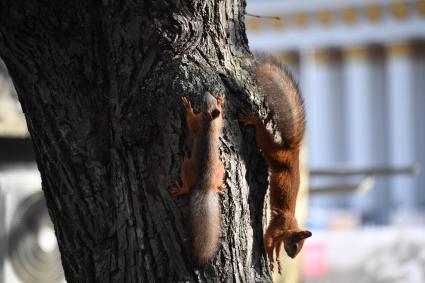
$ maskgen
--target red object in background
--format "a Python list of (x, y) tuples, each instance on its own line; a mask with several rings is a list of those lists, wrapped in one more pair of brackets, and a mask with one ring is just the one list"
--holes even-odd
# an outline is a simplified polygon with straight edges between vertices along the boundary
[(306, 242), (304, 245), (304, 250), (302, 264), (302, 270), (304, 278), (318, 278), (322, 277), (326, 274), (327, 270), (326, 247), (325, 242)]

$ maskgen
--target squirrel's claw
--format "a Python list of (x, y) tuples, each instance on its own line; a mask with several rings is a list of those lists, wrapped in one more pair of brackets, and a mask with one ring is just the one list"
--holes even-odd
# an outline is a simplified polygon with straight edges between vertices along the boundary
[(223, 196), (224, 194), (224, 184), (221, 184), (217, 189), (216, 187), (216, 191), (219, 195)]
[(278, 268), (278, 273), (281, 274), (282, 274), (281, 271), (282, 273), (282, 268), (281, 263), (279, 259), (276, 260)]
[(221, 95), (217, 98), (217, 106), (220, 107), (221, 107), (224, 102), (224, 97), (225, 96)]
[(273, 262), (270, 262), (269, 266), (272, 273), (274, 270), (274, 266)]
[(188, 111), (192, 110), (191, 102), (186, 98), (188, 97), (183, 97), (185, 96), (181, 97), (182, 103), (185, 109)]

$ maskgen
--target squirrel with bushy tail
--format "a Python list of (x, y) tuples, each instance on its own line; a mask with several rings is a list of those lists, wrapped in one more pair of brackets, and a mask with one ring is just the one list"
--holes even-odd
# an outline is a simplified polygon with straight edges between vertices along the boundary
[(217, 99), (207, 92), (203, 97), (203, 101), (201, 107), (201, 112), (197, 114), (194, 113), (190, 102), (186, 97), (182, 97), (182, 102), (186, 112), (186, 121), (192, 141), (192, 147), (190, 159), (184, 160), (181, 169), (180, 176), (183, 184), (170, 189), (172, 196), (177, 196), (190, 193), (190, 212), (193, 248), (193, 254), (195, 259), (198, 264), (207, 264), (212, 258), (216, 254), (220, 232), (220, 220), (221, 214), (218, 194), (223, 194), (223, 187), (224, 167), (219, 155), (219, 138), (222, 126), (222, 106), (224, 102), (224, 97), (220, 95)]
[(274, 268), (274, 252), (276, 252), (276, 260), (279, 274), (282, 270), (281, 261), (283, 248), (289, 257), (294, 258), (302, 249), (305, 239), (311, 236), (311, 232), (300, 228), (295, 217), (296, 202), (300, 184), (299, 158), (300, 154), (300, 149), (305, 127), (305, 116), (303, 102), (298, 86), (286, 67), (278, 63), (273, 57), (259, 56), (254, 71), (254, 77), (258, 85), (264, 94), (266, 103), (271, 110), (273, 118), (281, 137), (281, 142), (276, 142), (271, 132), (267, 130), (260, 118), (244, 113), (240, 113), (240, 121), (247, 125), (254, 125), (256, 134), (256, 142), (267, 162), (270, 175), (270, 197), (271, 219), (263, 239), (271, 270)]

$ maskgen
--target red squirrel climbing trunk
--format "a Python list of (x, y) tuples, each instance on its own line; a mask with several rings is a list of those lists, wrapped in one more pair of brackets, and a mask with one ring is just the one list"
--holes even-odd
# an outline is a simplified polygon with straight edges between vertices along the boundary
[(222, 185), (224, 174), (224, 166), (219, 157), (219, 138), (222, 126), (222, 105), (225, 97), (221, 96), (216, 100), (210, 93), (206, 93), (204, 99), (201, 113), (194, 114), (190, 102), (183, 96), (182, 101), (186, 111), (186, 120), (189, 131), (193, 139), (192, 151), (190, 159), (184, 161), (182, 166), (180, 175), (183, 183), (182, 186), (175, 187), (171, 189), (171, 193), (175, 196), (183, 194), (191, 193), (190, 202), (191, 224), (193, 239), (193, 254), (197, 262), (201, 264), (206, 264), (215, 255), (217, 248), (218, 240), (220, 233), (220, 207), (218, 194), (223, 194)]
[(261, 149), (267, 162), (270, 173), (270, 192), (271, 220), (264, 236), (264, 244), (272, 271), (274, 267), (273, 254), (276, 250), (276, 260), (280, 274), (282, 269), (280, 260), (284, 248), (288, 256), (294, 258), (301, 250), (305, 239), (313, 235), (308, 231), (301, 230), (295, 217), (296, 202), (300, 184), (299, 159), (300, 148), (305, 126), (305, 117), (302, 97), (296, 83), (287, 69), (270, 57), (260, 57), (260, 62), (256, 65), (255, 74), (256, 81), (264, 93), (266, 102), (271, 109), (275, 121), (281, 136), (281, 142), (277, 142), (258, 117), (245, 114), (240, 114), (240, 120), (247, 125), (255, 125), (257, 146)]

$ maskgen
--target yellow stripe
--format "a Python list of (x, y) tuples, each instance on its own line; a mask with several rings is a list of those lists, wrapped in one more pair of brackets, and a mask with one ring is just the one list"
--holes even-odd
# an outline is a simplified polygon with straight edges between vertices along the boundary
[(282, 29), (283, 25), (283, 21), (281, 16), (279, 19), (273, 19), (272, 22), (272, 26), (276, 29)]
[(324, 25), (330, 25), (332, 22), (332, 15), (331, 11), (327, 10), (319, 12), (319, 15), (318, 15), (320, 23)]
[(370, 54), (368, 49), (364, 47), (351, 47), (353, 48), (348, 48), (343, 51), (344, 57), (347, 59), (363, 59), (369, 57)]
[(297, 26), (301, 27), (305, 27), (307, 24), (307, 16), (303, 13), (301, 13), (294, 16), (294, 21)]
[(252, 30), (258, 30), (259, 28), (259, 23), (258, 19), (254, 18), (250, 18), (252, 19), (247, 20), (247, 27)]
[(407, 56), (411, 54), (414, 50), (412, 45), (411, 44), (402, 42), (403, 43), (393, 43), (386, 46), (386, 50), (388, 55), (393, 56)]
[(327, 49), (323, 49), (321, 50), (316, 50), (314, 53), (314, 57), (315, 61), (319, 63), (324, 62), (337, 61), (341, 59), (341, 52), (340, 54), (339, 50)]
[(391, 9), (394, 16), (398, 19), (403, 20), (407, 18), (409, 12), (407, 3), (399, 2), (401, 3), (396, 3), (392, 5)]
[(347, 8), (342, 11), (342, 15), (343, 19), (346, 23), (352, 24), (356, 22), (357, 20), (357, 13), (355, 9), (353, 8)]
[(381, 7), (377, 5), (371, 5), (366, 8), (366, 14), (369, 20), (370, 20), (373, 22), (378, 22), (381, 18), (382, 14), (381, 9)]
[(417, 4), (417, 8), (416, 6), (418, 14), (422, 16), (425, 16), (425, 1), (419, 1)]

